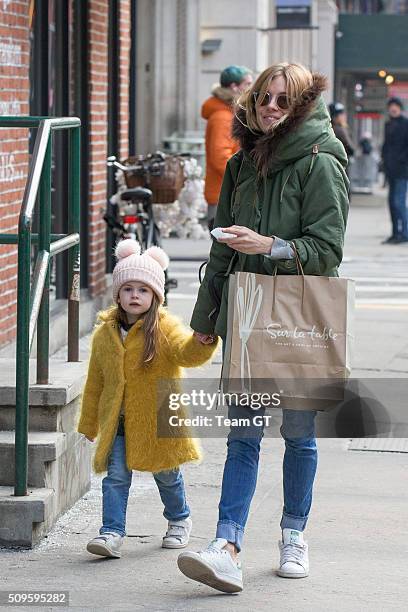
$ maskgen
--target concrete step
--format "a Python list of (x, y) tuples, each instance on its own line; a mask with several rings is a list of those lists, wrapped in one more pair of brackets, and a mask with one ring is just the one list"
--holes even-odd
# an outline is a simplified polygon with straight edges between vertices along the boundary
[(36, 543), (49, 531), (56, 519), (56, 495), (54, 490), (49, 488), (30, 488), (26, 497), (15, 497), (13, 487), (0, 486), (0, 546), (9, 548), (18, 547), (30, 548)]
[[(73, 436), (79, 436), (74, 431), (70, 434), (57, 432), (29, 432), (28, 437), (28, 486), (35, 487), (49, 487), (56, 488), (56, 482), (53, 482), (54, 471), (50, 465), (50, 462), (54, 462), (65, 453), (68, 447), (69, 438)], [(15, 454), (15, 438), (14, 431), (0, 431), (0, 485), (10, 486), (14, 486)]]
[[(49, 372), (49, 376), (50, 384), (44, 385), (39, 385), (35, 384), (36, 366), (36, 360), (30, 358), (29, 399), (29, 406), (62, 406), (71, 402), (80, 395), (85, 380), (87, 369), (87, 362), (68, 362), (62, 359), (50, 359)], [(15, 388), (15, 378), (16, 364), (15, 359), (5, 358), (0, 358), (0, 405), (5, 406), (15, 406), (16, 397)]]
[[(68, 432), (75, 430), (80, 402), (80, 397), (87, 372), (87, 362), (68, 363), (63, 360), (51, 360), (50, 361), (50, 385), (35, 385), (35, 360), (30, 360), (29, 418), (29, 431), (51, 431)], [(14, 431), (15, 423), (15, 359), (0, 359), (0, 430), (7, 431)]]
[(29, 547), (48, 532), (58, 517), (72, 506), (90, 488), (90, 465), (91, 445), (76, 430), (81, 394), (87, 367), (86, 362), (68, 363), (63, 360), (50, 360), (50, 385), (35, 385), (35, 364), (31, 360), (30, 367), (28, 457), (28, 487), (33, 490), (27, 497), (16, 499), (13, 495), (15, 462), (14, 432), (15, 422), (15, 360), (4, 358), (0, 360), (0, 488), (2, 492), (0, 514), (0, 546), (22, 546)]

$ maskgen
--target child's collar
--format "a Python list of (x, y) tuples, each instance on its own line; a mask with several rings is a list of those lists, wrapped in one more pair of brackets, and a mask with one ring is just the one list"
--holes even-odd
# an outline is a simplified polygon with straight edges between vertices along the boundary
[(120, 327), (126, 331), (129, 332), (134, 326), (139, 327), (143, 324), (144, 320), (145, 319), (138, 319), (138, 320), (132, 323), (128, 323), (122, 322), (120, 323)]

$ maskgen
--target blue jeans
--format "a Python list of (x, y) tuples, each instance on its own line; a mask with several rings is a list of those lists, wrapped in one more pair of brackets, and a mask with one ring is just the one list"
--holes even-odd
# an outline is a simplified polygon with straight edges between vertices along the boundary
[(392, 224), (392, 234), (394, 238), (408, 239), (408, 222), (407, 197), (408, 180), (403, 178), (389, 178), (389, 189), (388, 200)]
[[(317, 451), (314, 427), (316, 411), (283, 410), (283, 418), (280, 432), (285, 441), (285, 451), (283, 463), (283, 482), (284, 504), (280, 528), (290, 528), (303, 531), (306, 525), (312, 501), (312, 491), (317, 465)], [(221, 497), (219, 505), (219, 520), (217, 526), (216, 537), (224, 538), (235, 545), (240, 551), (251, 502), (256, 488), (260, 447), (263, 434), (263, 426), (251, 425), (250, 430), (236, 427), (230, 431), (227, 443), (228, 450), (223, 477)], [(248, 408), (230, 406), (230, 418), (248, 416)]]
[[(124, 435), (117, 435), (108, 462), (108, 472), (102, 483), (103, 505), (103, 524), (100, 530), (100, 534), (110, 531), (125, 535), (126, 515), (128, 499), (132, 478), (132, 471), (127, 468), (126, 464), (125, 441)], [(187, 504), (183, 479), (180, 469), (175, 469), (152, 474), (156, 482), (164, 508), (163, 516), (168, 520), (180, 521), (190, 516), (190, 510)]]

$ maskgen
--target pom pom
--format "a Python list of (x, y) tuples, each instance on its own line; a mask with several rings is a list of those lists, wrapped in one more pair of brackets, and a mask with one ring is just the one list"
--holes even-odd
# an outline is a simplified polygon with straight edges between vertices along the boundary
[(130, 239), (126, 239), (121, 241), (116, 245), (115, 252), (116, 257), (118, 260), (122, 259), (131, 255), (140, 255), (141, 250), (140, 245), (136, 240)]
[(159, 263), (163, 270), (167, 270), (169, 263), (169, 257), (161, 247), (153, 246), (145, 251), (144, 255), (147, 255)]

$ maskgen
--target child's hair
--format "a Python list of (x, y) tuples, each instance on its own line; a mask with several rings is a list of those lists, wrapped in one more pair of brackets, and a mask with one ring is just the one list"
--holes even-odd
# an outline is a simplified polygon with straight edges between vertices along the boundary
[[(154, 291), (153, 296), (152, 303), (148, 311), (144, 315), (144, 319), (142, 327), (144, 335), (144, 347), (141, 361), (141, 365), (146, 365), (150, 364), (157, 354), (160, 333), (159, 320), (159, 316), (160, 300)], [(126, 312), (118, 302), (117, 307), (116, 316), (118, 324), (126, 327), (128, 323)]]

